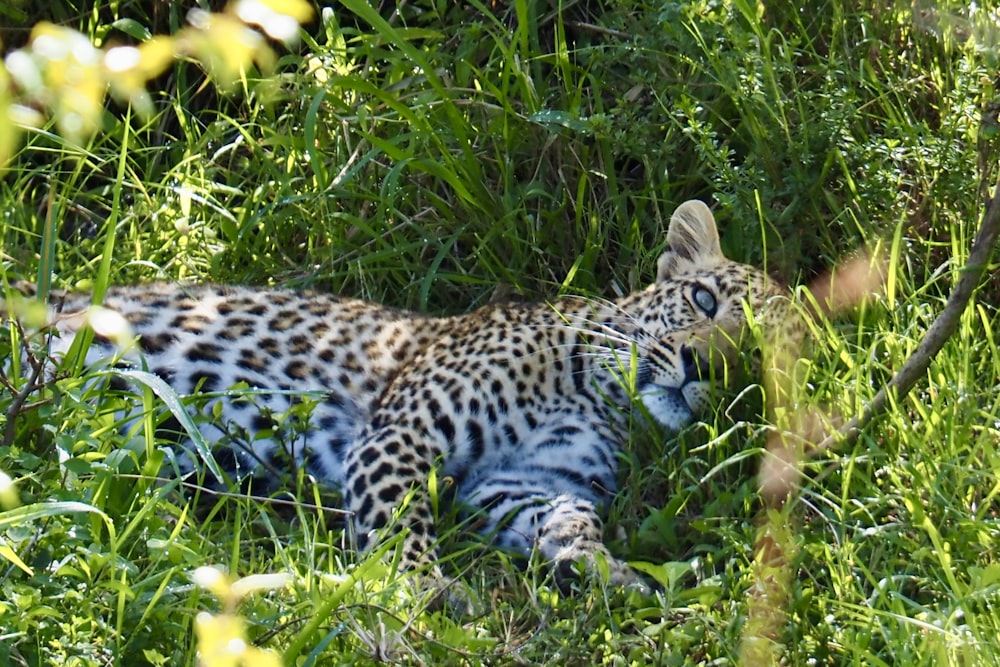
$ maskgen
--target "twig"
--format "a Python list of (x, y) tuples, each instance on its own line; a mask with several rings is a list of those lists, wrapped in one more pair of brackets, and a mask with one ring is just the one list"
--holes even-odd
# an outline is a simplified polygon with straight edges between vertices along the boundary
[(962, 314), (968, 305), (974, 291), (979, 285), (983, 274), (989, 262), (1000, 231), (1000, 184), (999, 182), (988, 205), (980, 228), (962, 272), (943, 310), (928, 329), (923, 338), (911, 355), (885, 386), (880, 390), (862, 412), (819, 443), (818, 452), (838, 445), (851, 444), (858, 438), (862, 429), (876, 417), (885, 411), (891, 392), (896, 401), (902, 399), (926, 372), (932, 360), (957, 328)]
[(621, 31), (585, 22), (575, 21), (565, 21), (565, 25), (575, 28), (628, 41), (633, 39), (634, 35)]
[(14, 324), (18, 328), (20, 342), (26, 353), (25, 358), (27, 362), (32, 368), (31, 375), (17, 391), (13, 383), (5, 377), (2, 378), (2, 383), (14, 396), (5, 414), (6, 424), (4, 429), (3, 446), (10, 446), (13, 442), (16, 432), (16, 420), (29, 396), (43, 387), (45, 383), (39, 384), (38, 382), (44, 367), (44, 359), (38, 359), (29, 347), (24, 330), (18, 322)]

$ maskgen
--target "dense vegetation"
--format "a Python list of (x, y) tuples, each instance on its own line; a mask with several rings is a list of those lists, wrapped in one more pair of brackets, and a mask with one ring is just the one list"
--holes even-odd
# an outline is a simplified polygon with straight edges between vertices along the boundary
[[(28, 132), (0, 180), (0, 257), (4, 286), (23, 278), (67, 289), (174, 279), (313, 287), (437, 313), (464, 311), (497, 298), (541, 298), (565, 291), (610, 296), (650, 281), (669, 212), (683, 199), (702, 198), (715, 206), (728, 256), (759, 264), (790, 284), (805, 284), (860, 247), (889, 256), (886, 291), (844, 319), (814, 325), (814, 350), (800, 365), (808, 389), (798, 410), (852, 416), (905, 360), (951, 289), (997, 172), (997, 10), (989, 6), (821, 0), (801, 6), (745, 2), (590, 0), (562, 3), (413, 2), (375, 8), (360, 0), (318, 10), (298, 46), (280, 50), (273, 78), (250, 73), (231, 91), (217, 92), (192, 62), (179, 62), (151, 83), (153, 114), (141, 117), (110, 101), (96, 133), (79, 146), (48, 126)], [(623, 492), (610, 514), (617, 553), (642, 562), (663, 585), (655, 596), (618, 592), (584, 581), (572, 595), (559, 594), (543, 568), (522, 569), (460, 530), (446, 536), (450, 570), (470, 585), (481, 607), (472, 619), (425, 609), (375, 556), (359, 563), (341, 550), (339, 520), (307, 484), (277, 499), (206, 495), (159, 476), (163, 459), (149, 422), (124, 432), (115, 421), (122, 400), (95, 370), (65, 367), (58, 380), (25, 395), (18, 327), (6, 326), (0, 470), (15, 480), (19, 506), (6, 499), (0, 519), (0, 665), (193, 665), (198, 612), (235, 612), (213, 618), (245, 621), (249, 639), (300, 666), (374, 661), (557, 664), (755, 664), (750, 635), (786, 664), (997, 664), (1000, 660), (998, 391), (1000, 360), (993, 335), (995, 283), (989, 284), (918, 388), (849, 446), (822, 453), (803, 467), (799, 493), (777, 513), (784, 547), (779, 560), (762, 559), (756, 471), (769, 431), (759, 388), (719, 394), (719, 410), (674, 440), (640, 432), (622, 464)], [(102, 48), (180, 29), (186, 19), (175, 3), (57, 2), (40, 9), (0, 7), (5, 49), (24, 45), (31, 25), (46, 18), (79, 29)], [(239, 576), (273, 573), (291, 576), (239, 601), (226, 582), (204, 583), (207, 564)], [(784, 599), (760, 609), (767, 577), (784, 581)]]

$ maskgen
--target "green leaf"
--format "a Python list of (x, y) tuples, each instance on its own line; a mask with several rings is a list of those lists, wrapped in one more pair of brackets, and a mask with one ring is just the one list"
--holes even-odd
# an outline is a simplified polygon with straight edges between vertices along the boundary
[(970, 567), (969, 571), (973, 589), (981, 590), (1000, 583), (1000, 564), (994, 563), (984, 568), (974, 567)]
[(529, 115), (528, 120), (534, 123), (545, 126), (550, 126), (554, 125), (563, 127), (577, 132), (586, 133), (590, 133), (590, 125), (586, 121), (582, 120), (577, 116), (564, 111), (550, 110), (542, 110)]
[(114, 28), (139, 41), (143, 42), (152, 38), (152, 33), (144, 26), (136, 20), (129, 18), (122, 18), (115, 21), (111, 24)]
[(114, 524), (106, 514), (92, 505), (75, 501), (58, 501), (31, 504), (0, 513), (0, 530), (4, 530), (40, 519), (76, 513), (87, 513), (94, 514), (103, 519), (113, 540), (115, 535)]
[(206, 467), (210, 470), (219, 482), (225, 482), (225, 475), (215, 461), (211, 452), (211, 448), (202, 435), (200, 430), (193, 420), (181, 401), (180, 396), (160, 377), (147, 371), (131, 369), (114, 369), (106, 372), (149, 387), (157, 397), (161, 399), (185, 431)]
[(690, 563), (685, 561), (667, 562), (656, 564), (644, 561), (630, 561), (629, 564), (632, 568), (654, 578), (660, 585), (669, 590), (673, 590), (677, 588), (681, 579), (692, 571), (692, 567)]

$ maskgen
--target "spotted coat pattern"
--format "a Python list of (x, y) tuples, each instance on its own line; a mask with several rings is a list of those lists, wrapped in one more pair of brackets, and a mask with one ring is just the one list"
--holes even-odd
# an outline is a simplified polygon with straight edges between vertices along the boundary
[[(210, 393), (206, 403), (222, 412), (200, 426), (207, 441), (230, 443), (228, 464), (235, 476), (301, 464), (316, 478), (341, 487), (360, 549), (386, 530), (404, 530), (403, 566), (428, 565), (437, 577), (434, 520), (427, 484), (436, 465), (438, 479), (452, 478), (459, 501), (481, 509), (486, 519), (484, 531), (500, 545), (527, 553), (534, 549), (563, 572), (579, 561), (592, 565), (598, 553), (608, 562), (612, 583), (629, 584), (636, 575), (604, 548), (599, 510), (616, 492), (616, 457), (625, 443), (627, 422), (639, 403), (667, 429), (680, 429), (708, 406), (708, 360), (726, 358), (745, 323), (744, 301), (759, 309), (772, 289), (758, 270), (723, 257), (713, 216), (704, 203), (688, 201), (674, 212), (654, 285), (613, 302), (568, 297), (549, 303), (488, 306), (463, 316), (436, 318), (327, 294), (259, 288), (154, 284), (110, 289), (103, 304), (125, 316), (140, 341), (143, 362), (181, 394)], [(88, 298), (76, 297), (61, 303), (55, 352), (65, 348), (84, 321)], [(275, 421), (303, 399), (313, 403), (308, 426), (289, 438), (276, 436)], [(89, 353), (92, 360), (113, 354), (100, 340)], [(227, 388), (248, 387), (250, 400)]]

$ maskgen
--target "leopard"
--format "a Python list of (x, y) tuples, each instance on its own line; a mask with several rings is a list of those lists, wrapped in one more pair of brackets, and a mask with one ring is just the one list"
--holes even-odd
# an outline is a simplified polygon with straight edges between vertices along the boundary
[[(618, 491), (618, 465), (637, 415), (653, 421), (671, 438), (712, 407), (713, 382), (740, 351), (747, 325), (783, 290), (760, 269), (724, 256), (714, 215), (706, 204), (694, 199), (678, 206), (669, 221), (653, 284), (619, 298), (564, 296), (547, 301), (494, 303), (459, 315), (433, 316), (318, 291), (205, 284), (156, 283), (108, 288), (101, 309), (123, 317), (138, 345), (124, 352), (113, 338), (98, 331), (87, 353), (87, 364), (144, 369), (165, 381), (179, 396), (203, 396), (197, 428), (231, 478), (273, 477), (296, 469), (339, 491), (354, 548), (363, 553), (393, 536), (402, 541), (397, 557), (401, 570), (417, 570), (441, 581), (434, 481), (447, 480), (452, 500), (476, 514), (480, 533), (496, 546), (545, 561), (558, 574), (599, 572), (614, 586), (634, 586), (641, 579), (628, 563), (612, 555), (604, 539), (603, 515)], [(50, 355), (64, 355), (95, 314), (91, 295), (71, 294), (52, 301)], [(292, 437), (279, 437), (278, 421), (308, 403), (306, 422)]]

